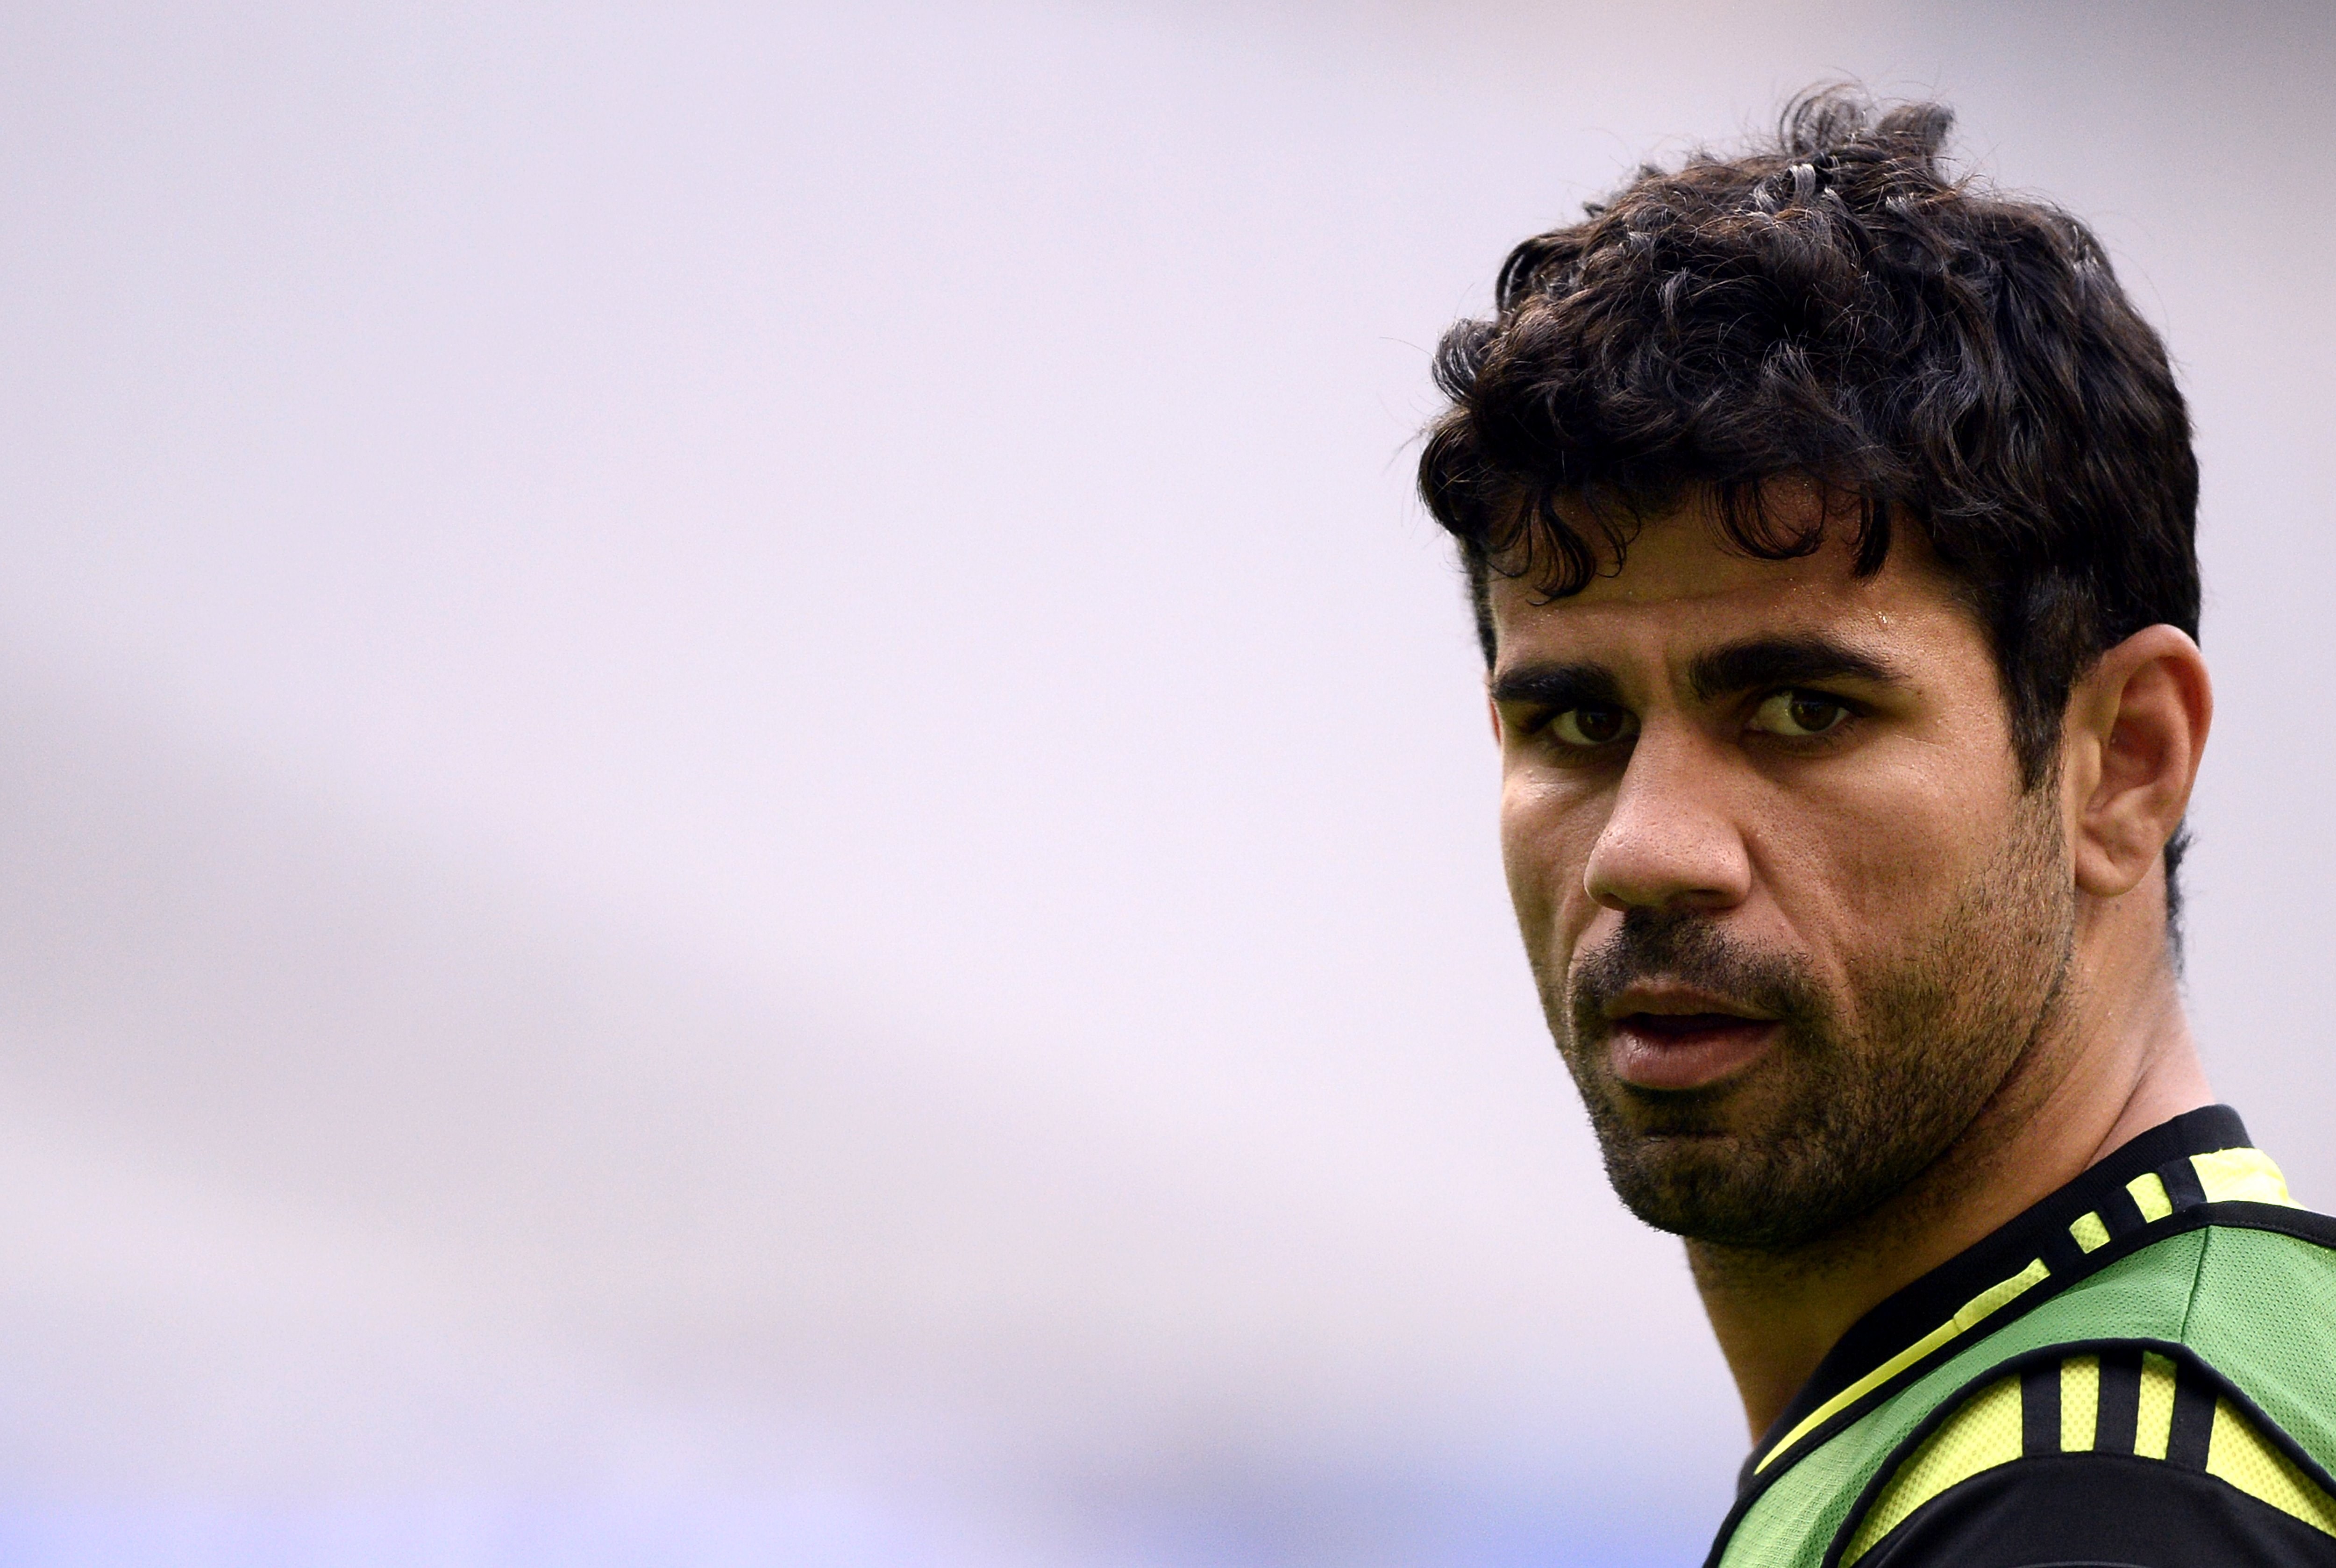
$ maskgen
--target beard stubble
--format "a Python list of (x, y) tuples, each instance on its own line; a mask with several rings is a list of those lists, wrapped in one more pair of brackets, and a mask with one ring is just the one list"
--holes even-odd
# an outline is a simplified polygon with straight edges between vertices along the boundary
[[(1626, 1205), (1647, 1224), (1716, 1247), (1763, 1253), (1793, 1252), (1836, 1233), (1910, 1187), (1961, 1142), (2054, 1022), (2074, 944), (2074, 903), (2056, 811), (2058, 790), (2039, 787), (2020, 803), (2005, 842), (1951, 902), (1945, 914), (1899, 950), (1844, 964), (1849, 998), (1833, 996), (1800, 955), (1756, 950), (1698, 911), (1631, 909), (1613, 939), (1580, 959), (1562, 987), (1543, 979), (1543, 1005), (1597, 1135), (1610, 1180)], [(1632, 982), (1659, 979), (1686, 983), (1776, 1018), (1779, 1035), (1767, 1057), (1744, 1078), (1694, 1091), (1648, 1091), (1621, 1083), (1608, 1071), (1606, 1001)]]

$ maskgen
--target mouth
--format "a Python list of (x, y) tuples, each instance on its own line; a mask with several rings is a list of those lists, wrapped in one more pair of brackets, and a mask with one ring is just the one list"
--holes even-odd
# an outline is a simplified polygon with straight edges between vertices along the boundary
[(1624, 1012), (1611, 1019), (1608, 1050), (1611, 1070), (1623, 1083), (1640, 1089), (1676, 1092), (1705, 1088), (1749, 1067), (1770, 1049), (1781, 1026), (1776, 1021), (1723, 1011), (1657, 1011), (1641, 1009)]

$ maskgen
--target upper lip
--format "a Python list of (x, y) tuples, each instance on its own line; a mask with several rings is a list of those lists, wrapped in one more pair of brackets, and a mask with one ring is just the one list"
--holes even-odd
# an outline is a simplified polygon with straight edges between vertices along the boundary
[(1772, 1016), (1737, 1001), (1691, 986), (1657, 982), (1634, 984), (1609, 998), (1601, 1010), (1606, 1020), (1612, 1023), (1632, 1015), (1682, 1016), (1699, 1015), (1726, 1015), (1760, 1022), (1775, 1021)]

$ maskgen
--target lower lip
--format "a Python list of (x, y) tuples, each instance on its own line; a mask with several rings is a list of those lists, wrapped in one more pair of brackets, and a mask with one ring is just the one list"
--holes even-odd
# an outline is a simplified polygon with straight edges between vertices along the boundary
[(1773, 1021), (1739, 1019), (1714, 1015), (1691, 1021), (1668, 1018), (1660, 1027), (1629, 1017), (1618, 1021), (1611, 1038), (1610, 1057), (1612, 1072), (1625, 1084), (1650, 1090), (1689, 1090), (1708, 1086), (1744, 1069), (1767, 1052), (1778, 1027)]

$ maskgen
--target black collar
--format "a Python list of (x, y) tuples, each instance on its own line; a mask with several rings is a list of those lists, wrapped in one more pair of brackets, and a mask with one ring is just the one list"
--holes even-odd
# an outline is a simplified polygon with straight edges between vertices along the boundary
[(1739, 1491), (1748, 1490), (1762, 1476), (1758, 1466), (1781, 1439), (1796, 1433), (1811, 1415), (1937, 1329), (1976, 1298), (2040, 1258), (2049, 1270), (2049, 1289), (2030, 1290), (2023, 1310), (2127, 1251), (2125, 1246), (2104, 1247), (2088, 1255), (2068, 1230), (2083, 1215), (2098, 1213), (2113, 1240), (2135, 1237), (2146, 1222), (2127, 1187), (2129, 1182), (2187, 1156), (2252, 1144), (2239, 1115), (2228, 1106), (2215, 1105), (2186, 1113), (2135, 1137), (2059, 1189), (1971, 1247), (1884, 1300), (1858, 1320), (1839, 1340), (1754, 1448), (1739, 1475)]

